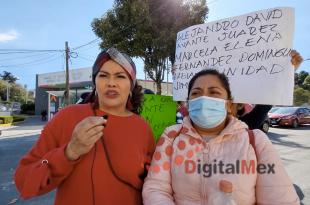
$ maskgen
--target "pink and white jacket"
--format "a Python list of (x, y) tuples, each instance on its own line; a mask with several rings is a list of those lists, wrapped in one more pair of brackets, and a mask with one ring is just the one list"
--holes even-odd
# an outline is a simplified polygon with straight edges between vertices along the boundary
[(271, 142), (263, 132), (259, 130), (254, 130), (256, 154), (253, 147), (249, 142), (248, 132), (246, 124), (231, 116), (229, 122), (225, 129), (216, 137), (206, 143), (195, 130), (187, 116), (181, 125), (175, 125), (167, 128), (162, 135), (158, 142), (147, 177), (143, 187), (143, 200), (145, 205), (195, 205), (202, 204), (206, 205), (211, 204), (209, 199), (220, 192), (218, 184), (220, 180), (227, 180), (233, 183), (233, 198), (238, 205), (250, 205), (254, 204), (265, 205), (296, 205), (300, 203), (298, 197), (278, 155)]

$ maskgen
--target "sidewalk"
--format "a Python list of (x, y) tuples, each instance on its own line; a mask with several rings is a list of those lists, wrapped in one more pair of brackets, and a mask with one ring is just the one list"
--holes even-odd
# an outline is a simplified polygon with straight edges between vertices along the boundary
[(1, 133), (0, 138), (1, 139), (14, 138), (19, 137), (23, 137), (27, 136), (40, 134), (43, 128), (47, 121), (42, 121), (40, 117), (41, 116), (27, 116), (25, 120), (26, 121), (16, 123), (16, 124), (9, 126), (8, 125), (4, 126), (0, 126)]

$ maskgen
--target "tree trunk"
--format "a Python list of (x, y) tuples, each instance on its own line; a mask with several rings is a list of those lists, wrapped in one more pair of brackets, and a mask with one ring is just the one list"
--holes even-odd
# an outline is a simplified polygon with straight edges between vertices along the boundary
[(156, 94), (161, 95), (162, 90), (161, 86), (161, 82), (156, 82), (157, 90)]

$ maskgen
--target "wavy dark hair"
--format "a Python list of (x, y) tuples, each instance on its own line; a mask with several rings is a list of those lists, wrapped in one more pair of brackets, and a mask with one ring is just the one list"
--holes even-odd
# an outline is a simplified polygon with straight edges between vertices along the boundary
[[(111, 59), (109, 55), (103, 51), (98, 56), (93, 66), (93, 73), (92, 75), (94, 87), (92, 91), (85, 100), (85, 103), (91, 103), (94, 110), (95, 109), (99, 108), (99, 103), (98, 96), (96, 96), (95, 78), (103, 64), (109, 60)], [(137, 81), (131, 91), (131, 95), (128, 98), (127, 105), (126, 103), (126, 108), (132, 112), (137, 114), (141, 114), (140, 113), (142, 109), (143, 97), (142, 86), (140, 86)]]
[(217, 77), (220, 81), (222, 85), (226, 91), (228, 95), (228, 99), (231, 100), (232, 100), (232, 96), (230, 86), (229, 81), (227, 77), (224, 73), (220, 73), (220, 72), (214, 69), (204, 69), (195, 74), (190, 81), (188, 87), (188, 98), (189, 100), (189, 95), (192, 88), (195, 82), (199, 77), (207, 75), (213, 75)]

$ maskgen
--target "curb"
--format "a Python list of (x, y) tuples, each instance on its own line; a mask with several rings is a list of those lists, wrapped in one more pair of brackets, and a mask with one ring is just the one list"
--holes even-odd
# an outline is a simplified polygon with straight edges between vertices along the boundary
[(24, 119), (23, 121), (19, 121), (11, 123), (5, 124), (0, 124), (0, 127), (9, 127), (15, 125), (16, 125), (25, 121)]
[(16, 125), (21, 123), (25, 121), (24, 119), (23, 121), (19, 121), (11, 123), (11, 125)]
[(0, 127), (8, 127), (12, 126), (13, 123), (10, 123), (6, 124), (0, 124)]

